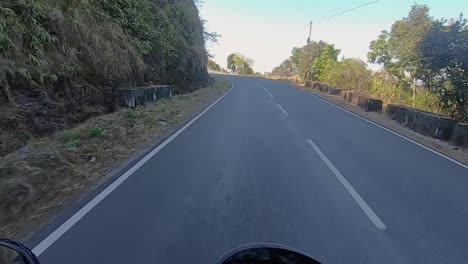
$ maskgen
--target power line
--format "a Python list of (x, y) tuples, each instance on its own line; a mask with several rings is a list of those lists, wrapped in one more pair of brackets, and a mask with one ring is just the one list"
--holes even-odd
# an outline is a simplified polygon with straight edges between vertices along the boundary
[(382, 0), (376, 0), (374, 1), (365, 3), (356, 7), (352, 8), (336, 14), (331, 15), (327, 17), (326, 17), (319, 21), (319, 23), (321, 23), (334, 17), (340, 16), (345, 14), (356, 10), (366, 6), (375, 4), (381, 1)]
[[(305, 52), (304, 69), (304, 81), (306, 81), (308, 74), (308, 60), (310, 48), (311, 39), (311, 35), (312, 31), (313, 21), (307, 24), (310, 28), (309, 29), (309, 36), (307, 40), (307, 44)], [(366, 6), (375, 4), (381, 1), (382, 0), (373, 0), (375, 1), (365, 3), (339, 13), (331, 15), (322, 19), (317, 23), (321, 23), (325, 21), (334, 17), (343, 15), (347, 13), (351, 12)]]

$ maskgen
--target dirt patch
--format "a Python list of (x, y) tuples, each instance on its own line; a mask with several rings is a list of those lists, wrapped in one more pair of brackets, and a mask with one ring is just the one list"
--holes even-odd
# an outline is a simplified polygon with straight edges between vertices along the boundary
[(319, 97), (365, 118), (383, 126), (417, 142), (434, 150), (452, 158), (468, 166), (468, 149), (452, 145), (447, 142), (439, 140), (419, 134), (407, 128), (403, 127), (396, 122), (386, 117), (384, 112), (365, 112), (357, 106), (348, 103), (339, 96), (334, 96), (323, 94), (310, 88), (304, 87), (296, 83), (292, 85), (296, 85), (299, 89), (304, 90)]
[(55, 213), (59, 212), (61, 208), (85, 195), (111, 176), (111, 170), (121, 164), (129, 162), (130, 158), (153, 142), (166, 136), (182, 123), (190, 118), (229, 90), (231, 84), (220, 77), (216, 77), (213, 85), (188, 94), (174, 96), (171, 100), (161, 100), (151, 104), (133, 109), (125, 109), (109, 114), (89, 119), (84, 123), (72, 129), (60, 132), (51, 137), (33, 140), (24, 147), (0, 159), (0, 195), (2, 202), (0, 206), (0, 237), (15, 239), (24, 239), (49, 222)]

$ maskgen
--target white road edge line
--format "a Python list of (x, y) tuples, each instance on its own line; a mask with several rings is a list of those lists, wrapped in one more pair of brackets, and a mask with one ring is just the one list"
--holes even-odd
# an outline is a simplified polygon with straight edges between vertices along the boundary
[(349, 192), (352, 197), (361, 208), (371, 221), (377, 228), (382, 230), (386, 230), (386, 226), (376, 214), (365, 201), (352, 186), (340, 172), (325, 155), (319, 148), (311, 139), (307, 139), (307, 141), (320, 157), (333, 173), (336, 177), (343, 185), (348, 192)]
[(285, 116), (288, 116), (288, 114), (281, 105), (277, 104), (278, 108), (282, 111)]
[(234, 83), (232, 83), (231, 89), (204, 110), (162, 143), (133, 166), (89, 202), (44, 239), (39, 244), (34, 247), (33, 252), (36, 256), (40, 256), (44, 252), (88, 213), (97, 205), (102, 201), (113, 191), (126, 180), (136, 171), (178, 136), (227, 95), (229, 94), (234, 87)]
[(466, 165), (444, 154), (430, 148), (418, 142), (407, 137), (392, 130), (374, 122), (370, 120), (343, 108), (328, 101), (313, 94), (307, 92), (300, 89), (297, 89), (300, 91), (304, 93), (314, 97), (320, 100), (341, 110), (356, 117), (374, 125), (383, 129), (397, 136), (417, 145), (433, 153), (454, 163), (466, 169), (468, 169), (468, 165)]

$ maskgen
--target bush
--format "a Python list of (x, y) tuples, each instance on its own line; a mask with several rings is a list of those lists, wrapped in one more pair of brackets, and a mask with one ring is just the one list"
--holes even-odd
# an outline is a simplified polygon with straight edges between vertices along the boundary
[(347, 90), (352, 90), (358, 92), (364, 93), (368, 93), (370, 88), (371, 72), (366, 68), (366, 63), (358, 59), (349, 59), (344, 59), (339, 62), (331, 60), (328, 63), (325, 67), (324, 71), (319, 75), (319, 81), (340, 88)]
[(372, 76), (370, 94), (381, 99), (388, 104), (395, 104), (413, 107), (424, 111), (442, 114), (446, 114), (446, 112), (442, 110), (441, 104), (438, 95), (423, 88), (418, 89), (414, 101), (413, 98), (413, 94), (412, 90), (403, 84), (385, 78), (384, 74), (380, 73)]
[(387, 80), (385, 80), (380, 76), (377, 75), (372, 78), (371, 83), (371, 88), (369, 92), (371, 95), (382, 99), (386, 103), (396, 104), (401, 105), (407, 105), (412, 102), (410, 102), (412, 94), (408, 91), (406, 91), (404, 87), (400, 84)]

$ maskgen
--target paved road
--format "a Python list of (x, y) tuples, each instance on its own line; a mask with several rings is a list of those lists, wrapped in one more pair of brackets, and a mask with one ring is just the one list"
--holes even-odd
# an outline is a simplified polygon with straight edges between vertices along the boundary
[(285, 82), (241, 77), (225, 76), (234, 83), (234, 89), (136, 171), (45, 251), (40, 257), (45, 264), (160, 263), (213, 263), (228, 250), (243, 243), (258, 241), (272, 241), (301, 249), (324, 263), (468, 263), (468, 170), (419, 146), (292, 87)]

